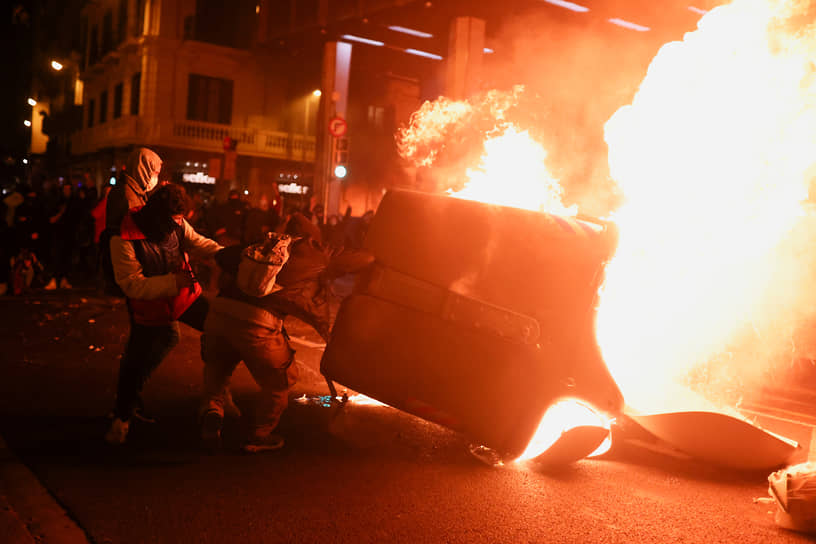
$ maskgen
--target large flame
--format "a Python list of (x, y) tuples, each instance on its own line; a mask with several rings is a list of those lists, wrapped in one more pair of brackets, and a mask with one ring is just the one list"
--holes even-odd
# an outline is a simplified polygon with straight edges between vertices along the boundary
[[(814, 316), (816, 284), (816, 221), (803, 205), (816, 160), (816, 28), (809, 0), (738, 0), (708, 12), (682, 41), (664, 45), (654, 59), (631, 105), (622, 107), (604, 126), (611, 173), (625, 200), (612, 216), (619, 229), (619, 250), (608, 265), (597, 318), (597, 336), (605, 361), (631, 407), (646, 411), (709, 409), (735, 400), (725, 395), (735, 376), (761, 376), (785, 354), (796, 350), (795, 331), (805, 317)], [(562, 188), (546, 168), (546, 150), (504, 115), (522, 90), (508, 94), (493, 93), (495, 124), (481, 131), (481, 165), (466, 164), (460, 168), (465, 187), (448, 190), (453, 196), (560, 214), (576, 213), (562, 204)], [(424, 105), (401, 135), (402, 155), (425, 167), (433, 164), (442, 148), (451, 143), (451, 127), (473, 124), (490, 100), (481, 97), (479, 104), (441, 100)], [(555, 424), (547, 416), (528, 453), (550, 443), (569, 425)], [(699, 386), (706, 381), (706, 402), (679, 385)], [(727, 377), (717, 385), (717, 372)]]
[(478, 168), (466, 170), (468, 179), (464, 188), (458, 191), (449, 190), (451, 195), (460, 198), (531, 210), (574, 216), (577, 212), (577, 206), (565, 207), (562, 202), (562, 188), (549, 172), (545, 162), (547, 154), (543, 147), (532, 139), (527, 131), (520, 131), (514, 126), (510, 126), (501, 134), (489, 137), (484, 144), (485, 153), (482, 158), (482, 163)]
[[(709, 12), (683, 41), (666, 44), (654, 59), (632, 104), (620, 109), (605, 126), (611, 172), (623, 191), (626, 201), (614, 216), (620, 231), (619, 249), (608, 267), (598, 317), (598, 337), (604, 358), (630, 406), (649, 411), (668, 410), (666, 388), (687, 379), (690, 371), (723, 356), (736, 354), (736, 344), (751, 336), (772, 342), (782, 333), (773, 318), (792, 314), (798, 295), (781, 275), (791, 276), (789, 267), (803, 266), (779, 249), (803, 214), (802, 201), (807, 195), (808, 170), (816, 158), (816, 80), (812, 63), (814, 42), (789, 35), (779, 17), (788, 15), (791, 4), (754, 0), (740, 0)], [(746, 372), (768, 366), (769, 360), (756, 360), (756, 350), (741, 350), (750, 360), (736, 361), (733, 367)]]
[[(426, 103), (412, 115), (410, 124), (401, 130), (397, 140), (401, 156), (421, 167), (434, 166), (444, 170), (447, 184), (441, 188), (454, 197), (538, 211), (574, 216), (577, 212), (577, 206), (566, 207), (562, 202), (563, 190), (546, 165), (547, 153), (542, 145), (510, 119), (508, 112), (517, 105), (524, 91), (524, 86), (517, 86), (506, 92), (493, 90), (471, 100), (454, 101), (444, 97)], [(473, 167), (469, 160), (477, 151), (481, 163)], [(447, 151), (447, 165), (440, 168), (438, 158)]]

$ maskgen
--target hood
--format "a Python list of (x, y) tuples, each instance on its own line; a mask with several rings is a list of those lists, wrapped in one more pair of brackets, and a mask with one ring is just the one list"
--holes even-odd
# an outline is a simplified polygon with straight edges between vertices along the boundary
[(149, 187), (149, 181), (153, 171), (160, 171), (162, 162), (159, 156), (153, 151), (144, 147), (138, 147), (133, 150), (127, 159), (126, 168), (126, 175), (132, 178), (136, 182), (137, 188), (144, 193)]

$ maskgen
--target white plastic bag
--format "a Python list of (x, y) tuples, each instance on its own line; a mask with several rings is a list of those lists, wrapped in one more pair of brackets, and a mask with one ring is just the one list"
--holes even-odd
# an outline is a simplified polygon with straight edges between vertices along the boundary
[(772, 473), (768, 478), (769, 482), (769, 492), (776, 502), (778, 507), (774, 521), (781, 527), (801, 532), (816, 533), (816, 461), (790, 466)]
[(250, 245), (242, 251), (236, 282), (241, 291), (248, 295), (256, 297), (262, 297), (281, 289), (276, 284), (276, 277), (289, 258), (289, 247), (293, 239), (289, 235), (269, 232), (267, 236), (267, 241), (263, 243)]

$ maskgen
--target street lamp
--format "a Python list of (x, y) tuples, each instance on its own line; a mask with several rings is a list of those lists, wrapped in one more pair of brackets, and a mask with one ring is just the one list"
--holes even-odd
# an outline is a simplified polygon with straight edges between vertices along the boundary
[(37, 101), (34, 99), (29, 97), (27, 100), (27, 103), (31, 106), (33, 107), (37, 105)]
[(311, 97), (310, 96), (307, 95), (305, 99), (304, 122), (304, 134), (309, 136), (309, 124), (311, 104), (311, 98), (310, 97), (319, 98), (322, 94), (321, 89), (315, 89), (311, 94)]
[(55, 60), (52, 60), (51, 62), (51, 66), (54, 70), (59, 71), (61, 71), (63, 68), (63, 64)]
[(24, 119), (24, 125), (27, 127), (31, 127), (32, 124), (30, 120), (26, 119), (25, 121)]

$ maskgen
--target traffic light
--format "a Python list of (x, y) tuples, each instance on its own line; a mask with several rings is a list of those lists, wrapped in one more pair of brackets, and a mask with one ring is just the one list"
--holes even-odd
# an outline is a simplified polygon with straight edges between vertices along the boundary
[(334, 138), (333, 141), (331, 173), (335, 179), (344, 179), (348, 174), (348, 139), (344, 137)]

